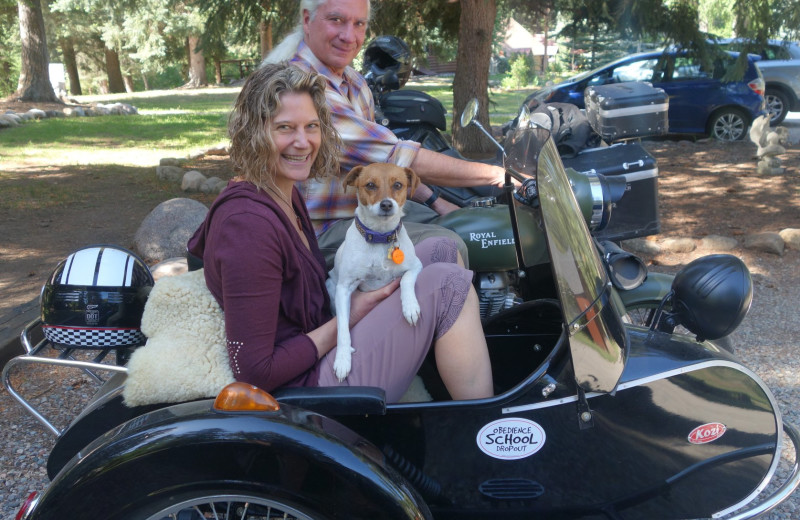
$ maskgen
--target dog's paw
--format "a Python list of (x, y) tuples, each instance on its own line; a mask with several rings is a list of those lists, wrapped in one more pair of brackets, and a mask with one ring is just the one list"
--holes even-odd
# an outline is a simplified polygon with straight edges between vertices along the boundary
[(352, 353), (356, 350), (351, 347), (345, 347), (343, 348), (337, 348), (337, 350), (333, 366), (334, 372), (339, 382), (343, 382), (349, 374), (351, 367), (351, 359)]
[(420, 316), (421, 311), (418, 302), (414, 297), (413, 301), (402, 301), (402, 309), (403, 315), (410, 325), (415, 326)]

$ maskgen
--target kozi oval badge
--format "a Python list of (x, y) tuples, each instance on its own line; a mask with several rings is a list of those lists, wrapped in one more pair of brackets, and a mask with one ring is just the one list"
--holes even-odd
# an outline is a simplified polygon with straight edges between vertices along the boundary
[(693, 444), (705, 444), (716, 440), (723, 436), (727, 429), (725, 425), (721, 423), (716, 422), (714, 423), (709, 423), (699, 426), (692, 430), (688, 436), (688, 441)]
[(479, 448), (488, 455), (494, 458), (508, 460), (520, 459), (533, 455), (544, 446), (546, 438), (545, 432), (541, 426), (535, 422), (521, 418), (503, 418), (487, 424), (478, 432), (476, 439)]

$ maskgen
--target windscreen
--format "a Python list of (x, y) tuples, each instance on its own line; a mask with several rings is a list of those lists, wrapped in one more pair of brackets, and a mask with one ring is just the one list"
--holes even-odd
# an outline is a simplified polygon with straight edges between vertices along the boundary
[(608, 282), (607, 275), (579, 208), (557, 150), (547, 130), (540, 128), (520, 130), (514, 136), (509, 157), (509, 166), (527, 174), (536, 176), (539, 202), (557, 289), (570, 336), (570, 348), (577, 380), (585, 390), (607, 392), (614, 390), (624, 367), (624, 354), (626, 350), (626, 334), (619, 315), (610, 303), (610, 291), (614, 290)]

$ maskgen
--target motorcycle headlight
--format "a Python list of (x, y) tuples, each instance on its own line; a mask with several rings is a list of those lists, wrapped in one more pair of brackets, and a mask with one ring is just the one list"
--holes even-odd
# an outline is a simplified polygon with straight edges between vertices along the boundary
[(622, 176), (605, 176), (592, 171), (582, 173), (568, 167), (566, 170), (578, 203), (590, 230), (597, 231), (604, 229), (608, 225), (614, 203), (620, 200), (625, 193), (627, 186), (627, 180)]
[(673, 300), (673, 312), (679, 323), (698, 336), (698, 340), (713, 340), (731, 334), (746, 316), (752, 302), (752, 282), (748, 267), (736, 256), (719, 254), (702, 257), (687, 264), (675, 277), (672, 284)]

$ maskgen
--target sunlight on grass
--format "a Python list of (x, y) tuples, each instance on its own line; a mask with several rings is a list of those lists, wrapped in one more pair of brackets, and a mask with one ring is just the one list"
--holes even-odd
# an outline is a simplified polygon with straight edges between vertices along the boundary
[[(227, 143), (226, 125), (231, 108), (240, 87), (182, 89), (74, 97), (77, 102), (110, 104), (120, 102), (136, 106), (140, 115), (130, 116), (109, 116), (47, 119), (28, 123), (10, 132), (4, 132), (0, 144), (0, 177), (4, 170), (41, 165), (72, 165), (113, 164), (139, 166), (156, 166), (163, 157), (186, 157), (201, 151)], [(490, 117), (492, 125), (501, 125), (515, 116), (522, 101), (533, 90), (505, 91), (492, 89), (490, 93)], [(427, 78), (411, 82), (404, 88), (424, 91), (441, 101), (447, 111), (448, 129), (452, 124), (452, 78)]]

